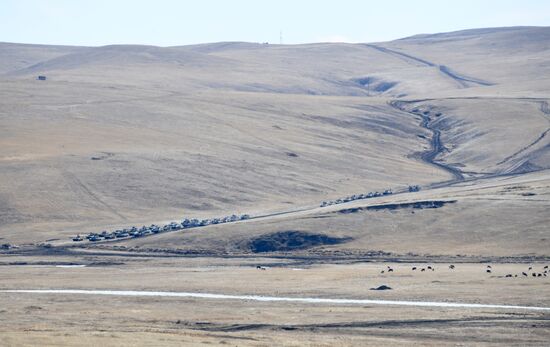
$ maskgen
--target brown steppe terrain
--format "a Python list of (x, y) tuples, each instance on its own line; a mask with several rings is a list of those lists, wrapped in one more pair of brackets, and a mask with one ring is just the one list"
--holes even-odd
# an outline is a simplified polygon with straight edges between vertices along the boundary
[[(550, 339), (550, 97), (550, 29), (544, 26), (471, 30), (406, 38), (385, 43), (349, 44), (267, 45), (235, 42), (173, 47), (134, 46), (76, 47), (0, 43), (0, 346), (87, 346), (186, 345), (283, 346), (478, 345), (545, 346)], [(191, 218), (208, 219), (234, 214), (250, 214), (247, 220), (113, 240), (72, 242), (74, 236)], [(161, 296), (90, 295), (85, 293), (28, 293), (8, 291), (50, 289), (222, 294), (286, 298), (306, 298), (392, 301), (353, 303)], [(391, 188), (394, 194), (320, 207), (321, 202)], [(400, 301), (517, 306), (521, 307), (404, 306)], [(408, 192), (408, 185), (420, 185), (420, 192)], [(370, 290), (385, 284), (392, 290)]]

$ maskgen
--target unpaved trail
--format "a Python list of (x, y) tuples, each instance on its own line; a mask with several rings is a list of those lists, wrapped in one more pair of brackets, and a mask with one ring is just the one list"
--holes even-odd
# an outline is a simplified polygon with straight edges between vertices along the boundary
[(66, 170), (63, 170), (63, 175), (66, 181), (74, 187), (74, 191), (80, 191), (91, 198), (91, 200), (104, 207), (108, 211), (125, 221), (128, 219), (125, 216), (121, 214), (113, 207), (107, 203), (96, 194), (83, 183), (78, 177), (78, 176)]
[[(539, 144), (546, 136), (550, 132), (550, 128), (547, 128), (533, 141), (519, 150), (503, 159), (503, 160), (496, 164), (499, 165), (506, 163), (513, 159), (518, 159), (517, 157), (521, 154), (531, 149)], [(550, 123), (550, 108), (547, 101), (537, 101), (540, 105), (540, 110), (546, 120), (547, 119)], [(507, 173), (512, 172), (516, 170), (528, 160), (528, 157), (527, 160), (520, 160), (510, 167), (502, 171)], [(538, 152), (547, 148), (549, 144), (546, 145), (531, 153), (532, 154)]]
[(458, 84), (461, 88), (467, 88), (471, 86), (467, 83), (475, 84), (481, 86), (489, 86), (494, 85), (493, 83), (476, 78), (463, 75), (458, 73), (454, 71), (449, 67), (445, 65), (440, 65), (415, 56), (398, 51), (375, 45), (371, 44), (366, 44), (366, 46), (375, 49), (379, 51), (396, 57), (408, 63), (412, 63), (417, 66), (433, 67), (437, 68), (442, 75), (451, 79)]
[(469, 86), (465, 83), (467, 82), (476, 84), (482, 86), (489, 86), (494, 85), (493, 83), (485, 81), (475, 78), (462, 75), (459, 74), (453, 71), (448, 67), (444, 65), (439, 65), (439, 70), (444, 74), (450, 77), (461, 84), (465, 87)]
[(516, 152), (497, 163), (497, 165), (500, 165), (505, 163), (531, 148), (538, 144), (540, 141), (544, 139), (548, 132), (550, 132), (550, 128), (548, 128), (537, 137), (533, 142), (526, 146), (522, 148)]
[(405, 53), (393, 50), (383, 47), (371, 44), (365, 44), (366, 46), (377, 50), (384, 53), (395, 56), (409, 63), (414, 62), (415, 62), (421, 66), (436, 67), (437, 65), (431, 62)]
[(284, 302), (314, 304), (345, 305), (382, 305), (405, 306), (430, 307), (449, 308), (484, 309), (519, 310), (540, 311), (550, 311), (550, 307), (526, 306), (491, 304), (479, 304), (463, 303), (419, 301), (384, 300), (370, 299), (348, 299), (283, 297), (251, 295), (234, 295), (188, 292), (145, 291), (111, 290), (87, 290), (65, 289), (38, 289), (36, 290), (25, 289), (21, 290), (1, 290), (2, 293), (39, 294), (83, 295), (125, 296), (142, 297), (175, 297), (216, 300), (233, 300), (248, 301), (271, 302)]

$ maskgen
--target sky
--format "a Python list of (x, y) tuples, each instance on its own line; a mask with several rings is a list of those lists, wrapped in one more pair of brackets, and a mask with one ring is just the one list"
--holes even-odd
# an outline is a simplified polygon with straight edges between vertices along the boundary
[(317, 42), (371, 42), (386, 41), (421, 33), (434, 33), (473, 28), (511, 26), (550, 26), (550, 0), (358, 0), (301, 0), (148, 0), (0, 0), (0, 41), (6, 42), (96, 46), (112, 44), (143, 44), (168, 46), (225, 41), (241, 41), (279, 43), (282, 34), (282, 42), (286, 44)]

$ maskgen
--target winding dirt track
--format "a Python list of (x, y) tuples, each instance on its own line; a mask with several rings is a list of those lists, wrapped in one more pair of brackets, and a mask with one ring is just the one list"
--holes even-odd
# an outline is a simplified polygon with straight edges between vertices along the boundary
[(494, 85), (493, 83), (485, 81), (479, 79), (461, 75), (455, 72), (448, 67), (444, 65), (440, 65), (439, 68), (440, 72), (450, 77), (465, 87), (469, 86), (465, 83), (467, 82), (476, 84), (482, 86), (489, 86)]
[(444, 65), (439, 65), (435, 63), (402, 52), (371, 44), (366, 44), (366, 46), (387, 54), (394, 56), (408, 63), (412, 63), (417, 66), (436, 67), (442, 75), (451, 79), (458, 84), (461, 88), (467, 88), (471, 86), (466, 83), (475, 84), (481, 86), (489, 86), (494, 85), (493, 83), (460, 74), (454, 71), (449, 67)]
[(550, 132), (550, 127), (543, 132), (531, 143), (512, 154), (496, 164), (500, 165), (503, 164), (516, 157), (520, 154), (523, 153), (536, 145), (542, 140), (544, 139), (548, 132)]
[(383, 47), (371, 44), (365, 44), (365, 46), (369, 47), (384, 53), (395, 56), (405, 61), (411, 63), (416, 61), (417, 65), (423, 66), (436, 67), (437, 65), (431, 62), (402, 52), (400, 52)]

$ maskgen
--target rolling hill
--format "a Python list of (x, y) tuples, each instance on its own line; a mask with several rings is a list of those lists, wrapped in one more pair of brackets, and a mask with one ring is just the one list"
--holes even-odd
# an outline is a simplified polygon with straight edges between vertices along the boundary
[[(207, 218), (239, 212), (257, 215), (317, 206), (321, 201), (374, 190), (403, 189), (410, 184), (443, 188), (461, 181), (472, 182), (536, 173), (538, 179), (548, 185), (550, 111), (550, 27), (516, 27), (472, 30), (450, 33), (419, 35), (389, 42), (364, 44), (322, 43), (299, 45), (274, 45), (234, 42), (171, 47), (119, 45), (99, 47), (44, 46), (0, 43), (0, 236), (3, 242), (20, 244), (67, 238), (74, 234), (178, 219), (184, 217)], [(537, 222), (530, 230), (538, 236), (547, 221), (548, 194), (544, 187), (535, 201), (514, 201), (512, 209)], [(549, 244), (532, 241), (520, 244), (521, 253), (543, 253)], [(430, 251), (413, 239), (397, 251)], [(498, 220), (504, 211), (487, 199), (490, 220)], [(444, 216), (444, 220), (459, 220), (469, 210), (448, 208), (457, 216)], [(507, 239), (508, 243), (518, 226), (507, 221)], [(330, 219), (317, 219), (316, 230), (327, 229), (321, 221)], [(390, 227), (382, 222), (377, 228), (382, 233)], [(47, 75), (47, 81), (36, 81), (36, 75)], [(454, 228), (439, 225), (444, 234)], [(370, 245), (357, 243), (356, 248), (369, 249)], [(382, 242), (377, 249), (393, 248)], [(182, 238), (179, 233), (162, 238)], [(289, 224), (300, 230), (297, 220)]]

